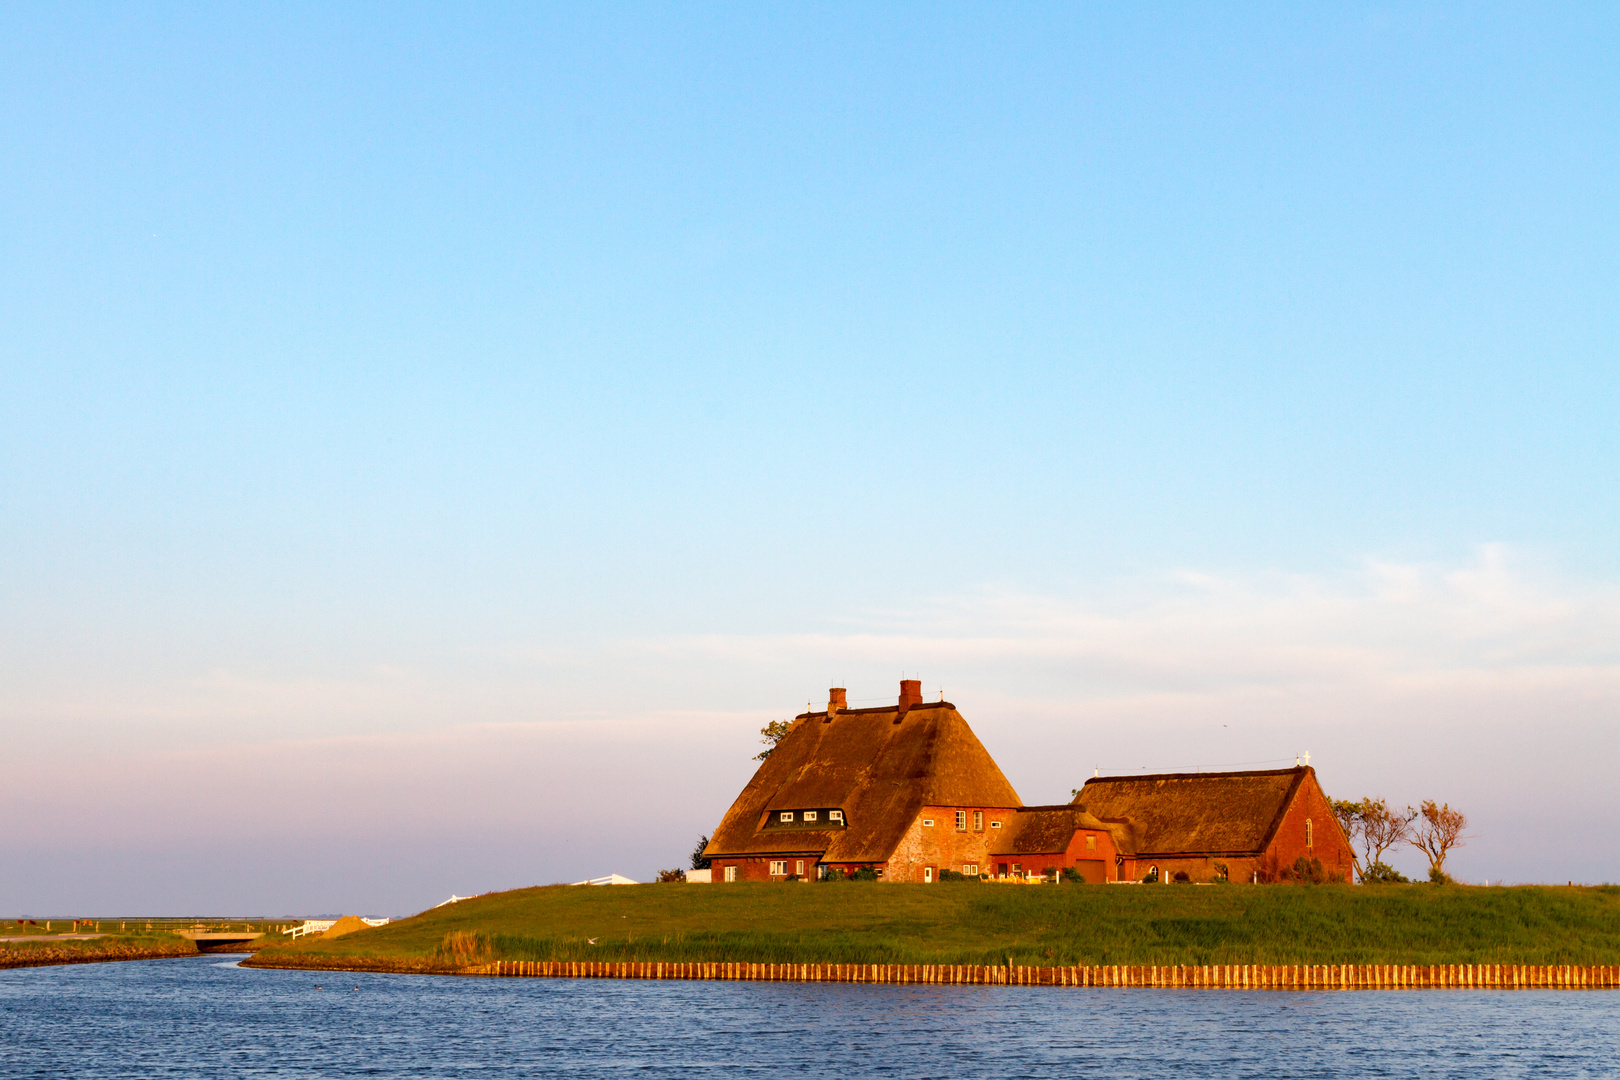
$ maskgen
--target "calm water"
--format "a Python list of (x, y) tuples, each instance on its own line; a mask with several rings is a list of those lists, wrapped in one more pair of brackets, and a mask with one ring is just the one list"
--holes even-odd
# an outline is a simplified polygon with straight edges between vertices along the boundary
[(0, 971), (0, 1077), (437, 1077), (777, 1075), (925, 1077), (1163, 1077), (1172, 1074), (1231, 1077), (1612, 1077), (1620, 1074), (1620, 992), (1438, 992), (1272, 993), (1010, 988), (483, 979), (261, 971), (237, 968), (232, 957)]

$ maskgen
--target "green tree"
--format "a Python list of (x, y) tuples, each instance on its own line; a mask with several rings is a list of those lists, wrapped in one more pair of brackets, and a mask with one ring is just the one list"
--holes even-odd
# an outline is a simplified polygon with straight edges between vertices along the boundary
[(692, 869), (709, 869), (712, 861), (702, 854), (710, 842), (709, 835), (703, 835), (698, 841), (690, 857)]
[(790, 722), (786, 720), (780, 720), (771, 722), (760, 729), (761, 741), (766, 745), (766, 749), (757, 754), (753, 760), (762, 761), (767, 759), (790, 729)]

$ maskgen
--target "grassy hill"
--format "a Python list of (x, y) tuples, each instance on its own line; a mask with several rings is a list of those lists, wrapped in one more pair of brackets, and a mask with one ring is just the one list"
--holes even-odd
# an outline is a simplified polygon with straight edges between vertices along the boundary
[(859, 883), (548, 887), (485, 895), (341, 938), (270, 946), (248, 962), (254, 966), (367, 967), (384, 970), (448, 971), (491, 960), (701, 961), (1063, 965), (1085, 964), (1620, 963), (1620, 887), (1316, 886), (1008, 886), (971, 883), (927, 885)]

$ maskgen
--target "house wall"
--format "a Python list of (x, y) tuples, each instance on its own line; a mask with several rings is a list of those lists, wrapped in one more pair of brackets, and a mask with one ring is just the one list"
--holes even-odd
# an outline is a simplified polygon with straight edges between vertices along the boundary
[[(1296, 793), (1263, 857), (1284, 867), (1290, 867), (1298, 857), (1319, 859), (1326, 872), (1348, 881), (1353, 880), (1353, 854), (1329, 802), (1311, 773)], [(1307, 819), (1312, 823), (1312, 844), (1307, 844)]]
[[(963, 864), (978, 864), (981, 873), (988, 872), (989, 849), (1002, 835), (1014, 812), (1012, 807), (954, 807), (932, 806), (923, 809), (911, 823), (884, 867), (883, 880), (900, 882), (923, 882), (923, 867), (934, 866), (936, 881), (939, 870), (961, 871)], [(959, 833), (955, 826), (955, 814), (959, 808), (967, 813), (967, 830)], [(974, 831), (973, 818), (975, 810), (984, 813), (983, 831)], [(924, 826), (925, 820), (933, 820), (933, 826)]]
[[(1106, 831), (1076, 830), (1066, 850), (1058, 852), (1036, 853), (998, 854), (991, 856), (991, 867), (988, 872), (995, 874), (1013, 874), (1014, 865), (1022, 867), (1021, 873), (1042, 874), (1046, 868), (1063, 869), (1072, 868), (1078, 863), (1088, 864), (1086, 868), (1095, 875), (1096, 868), (1093, 864), (1100, 862), (1103, 868), (1103, 881), (1111, 881), (1116, 879), (1116, 850), (1111, 837)], [(1087, 847), (1087, 837), (1094, 838), (1094, 847)]]
[(734, 857), (716, 857), (711, 859), (711, 883), (726, 883), (725, 869), (728, 865), (737, 867), (737, 881), (783, 881), (785, 876), (771, 876), (770, 865), (772, 861), (785, 861), (787, 874), (797, 873), (797, 863), (802, 860), (806, 864), (802, 877), (812, 879), (817, 875), (818, 857), (814, 855)]

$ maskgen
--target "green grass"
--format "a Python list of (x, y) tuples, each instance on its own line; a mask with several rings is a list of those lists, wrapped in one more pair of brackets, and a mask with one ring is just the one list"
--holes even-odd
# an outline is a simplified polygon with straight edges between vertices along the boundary
[(483, 896), (339, 939), (270, 946), (259, 962), (316, 965), (341, 958), (386, 967), (448, 970), (488, 960), (587, 960), (1076, 965), (1110, 964), (1333, 963), (1620, 963), (1620, 887), (1317, 886), (1051, 886), (835, 884), (816, 883), (535, 888)]

